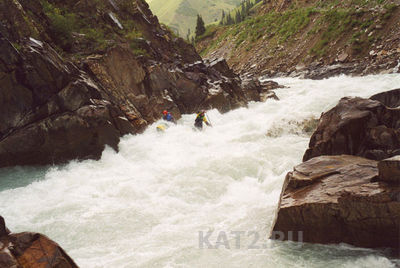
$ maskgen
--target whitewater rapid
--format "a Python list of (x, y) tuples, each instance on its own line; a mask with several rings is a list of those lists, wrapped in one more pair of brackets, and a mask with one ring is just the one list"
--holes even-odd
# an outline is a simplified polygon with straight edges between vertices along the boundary
[[(267, 240), (267, 236), (271, 228), (285, 174), (300, 162), (308, 144), (310, 134), (303, 131), (305, 119), (319, 118), (321, 113), (333, 107), (343, 96), (355, 96), (368, 97), (376, 93), (396, 88), (400, 86), (400, 75), (391, 74), (359, 78), (339, 77), (318, 81), (289, 78), (275, 80), (288, 88), (275, 90), (281, 101), (268, 100), (264, 103), (251, 103), (248, 108), (241, 108), (225, 114), (212, 110), (208, 115), (214, 127), (198, 133), (192, 130), (194, 115), (184, 115), (176, 127), (169, 128), (165, 134), (156, 133), (155, 125), (149, 127), (142, 135), (124, 136), (119, 145), (119, 154), (107, 148), (99, 161), (89, 160), (81, 162), (73, 161), (66, 165), (37, 168), (33, 167), (0, 169), (0, 213), (6, 220), (8, 227), (15, 232), (27, 230), (44, 233), (60, 244), (81, 267), (395, 267), (397, 261), (389, 258), (380, 252), (343, 245), (326, 246), (318, 245), (305, 245), (301, 247), (294, 243)], [(223, 245), (216, 249), (200, 248), (199, 234), (213, 231), (209, 240), (214, 246), (219, 234), (226, 234), (230, 250)], [(243, 231), (238, 249), (232, 232)], [(256, 234), (260, 236), (255, 245), (258, 249), (248, 249)]]

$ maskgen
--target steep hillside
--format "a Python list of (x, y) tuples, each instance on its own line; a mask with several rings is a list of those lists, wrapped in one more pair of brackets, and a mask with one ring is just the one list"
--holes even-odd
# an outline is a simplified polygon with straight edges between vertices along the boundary
[(117, 150), (120, 136), (130, 133), (137, 133), (160, 118), (162, 110), (169, 109), (177, 119), (184, 113), (194, 113), (199, 109), (216, 108), (223, 112), (246, 104), (250, 100), (259, 100), (262, 89), (258, 81), (243, 81), (229, 69), (224, 61), (204, 63), (193, 47), (161, 25), (143, 0), (86, 0), (78, 1), (56, 0), (2, 0), (0, 4), (0, 100), (0, 166), (60, 163), (72, 159), (99, 158), (106, 144)]
[[(390, 71), (397, 66), (400, 53), (400, 1), (385, 1), (381, 0), (373, 1), (294, 1), (282, 0), (261, 2), (251, 10), (251, 16), (241, 23), (230, 26), (209, 26), (204, 36), (197, 43), (196, 47), (200, 54), (209, 58), (223, 57), (227, 59), (229, 65), (238, 72), (250, 72), (255, 74), (280, 75), (297, 74), (302, 73), (306, 76), (319, 78), (340, 72), (357, 73), (362, 74), (385, 70)], [(326, 66), (335, 65), (324, 70), (324, 75), (314, 71), (318, 67)]]
[(220, 19), (222, 10), (230, 10), (236, 7), (242, 0), (207, 0), (203, 1), (193, 0), (147, 0), (153, 13), (158, 17), (160, 21), (166, 24), (174, 30), (179, 32), (179, 35), (186, 37), (189, 28), (193, 34), (196, 24), (196, 18), (197, 14), (201, 14), (206, 24), (213, 22)]

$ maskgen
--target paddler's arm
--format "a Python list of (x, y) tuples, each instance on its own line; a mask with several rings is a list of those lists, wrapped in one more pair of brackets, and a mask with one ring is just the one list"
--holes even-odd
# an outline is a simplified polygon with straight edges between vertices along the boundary
[(204, 115), (203, 120), (207, 126), (212, 126), (207, 120), (205, 116)]

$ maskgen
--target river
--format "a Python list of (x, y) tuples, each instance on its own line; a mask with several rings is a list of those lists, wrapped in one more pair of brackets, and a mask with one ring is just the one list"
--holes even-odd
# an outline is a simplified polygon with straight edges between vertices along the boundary
[(310, 133), (304, 132), (305, 120), (320, 117), (321, 113), (333, 107), (344, 96), (368, 97), (376, 93), (396, 88), (400, 86), (400, 74), (350, 78), (343, 76), (317, 81), (288, 78), (275, 79), (287, 88), (275, 90), (281, 101), (269, 100), (263, 103), (250, 103), (248, 108), (241, 108), (222, 115), (216, 110), (207, 112), (213, 127), (200, 132), (193, 131), (192, 126), (195, 115), (184, 115), (177, 125), (168, 129), (165, 133), (157, 133), (154, 123), (143, 134), (124, 136), (119, 145), (119, 154), (107, 147), (100, 160), (73, 161), (65, 165), (42, 167), (15, 167), (0, 170), (0, 212), (12, 232), (31, 231), (44, 233), (60, 244), (81, 267), (306, 267), (395, 267), (399, 260), (391, 259), (379, 251), (358, 248), (347, 245), (301, 245), (289, 242), (271, 241), (266, 238), (271, 229), (283, 181), (287, 172), (300, 162), (308, 144)]

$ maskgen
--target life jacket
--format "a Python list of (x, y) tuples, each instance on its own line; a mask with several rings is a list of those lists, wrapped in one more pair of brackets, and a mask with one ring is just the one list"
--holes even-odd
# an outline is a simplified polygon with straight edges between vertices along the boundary
[(173, 121), (173, 118), (171, 114), (169, 112), (168, 114), (163, 116), (163, 119), (167, 121)]
[(202, 127), (203, 120), (205, 122), (207, 122), (205, 118), (205, 117), (204, 113), (203, 115), (200, 113), (198, 113), (196, 118), (195, 121), (195, 126), (198, 127)]

